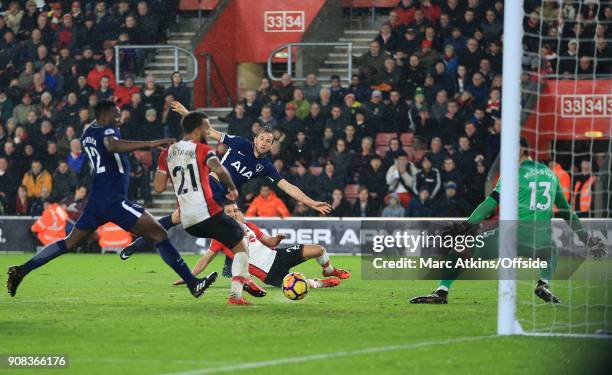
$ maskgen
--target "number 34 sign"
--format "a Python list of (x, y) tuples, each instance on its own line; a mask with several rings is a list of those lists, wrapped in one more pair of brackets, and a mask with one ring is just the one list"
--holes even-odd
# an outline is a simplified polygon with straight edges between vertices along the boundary
[(304, 24), (305, 20), (304, 11), (266, 11), (264, 14), (264, 26), (265, 32), (304, 32)]

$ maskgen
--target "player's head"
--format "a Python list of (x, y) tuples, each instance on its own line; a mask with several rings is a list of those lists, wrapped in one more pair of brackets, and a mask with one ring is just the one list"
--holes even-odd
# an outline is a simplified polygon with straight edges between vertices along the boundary
[(238, 206), (237, 205), (235, 201), (230, 200), (226, 200), (223, 206), (225, 214), (231, 217), (237, 221), (241, 223), (244, 223), (244, 216), (242, 212)]
[(270, 151), (274, 141), (274, 137), (272, 129), (264, 126), (259, 129), (256, 134), (254, 141), (254, 146), (255, 150), (258, 155), (264, 155)]
[(113, 101), (104, 100), (98, 102), (95, 106), (95, 114), (96, 122), (101, 125), (115, 125), (119, 124), (119, 117), (120, 113), (116, 105)]
[(202, 112), (191, 112), (182, 118), (181, 124), (183, 128), (185, 138), (206, 143), (206, 137), (208, 130), (209, 126), (209, 122), (208, 118), (206, 114)]

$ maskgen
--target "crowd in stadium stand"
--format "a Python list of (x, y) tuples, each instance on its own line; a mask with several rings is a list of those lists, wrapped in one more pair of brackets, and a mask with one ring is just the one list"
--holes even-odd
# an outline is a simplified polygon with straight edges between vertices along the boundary
[[(333, 203), (332, 216), (387, 216), (391, 217), (464, 216), (484, 197), (487, 172), (499, 153), (501, 125), (502, 0), (401, 0), (380, 26), (380, 34), (370, 43), (368, 52), (354, 58), (359, 71), (345, 87), (338, 76), (320, 77), (309, 73), (306, 83), (297, 85), (287, 73), (279, 84), (262, 77), (260, 88), (249, 91), (228, 117), (229, 133), (252, 138), (260, 126), (272, 127), (276, 139), (270, 157), (282, 175), (312, 197)], [(0, 1), (0, 214), (39, 215), (46, 201), (59, 201), (76, 210), (83, 203), (90, 178), (89, 167), (78, 139), (85, 125), (92, 120), (92, 109), (98, 100), (113, 99), (121, 108), (122, 131), (126, 138), (146, 140), (165, 136), (180, 137), (180, 117), (168, 108), (173, 99), (188, 105), (193, 97), (178, 73), (173, 74), (171, 87), (161, 88), (150, 75), (140, 87), (129, 74), (122, 85), (116, 82), (113, 44), (160, 43), (176, 8), (176, 1), (28, 1)], [(558, 18), (558, 2), (526, 0), (525, 45), (529, 53), (521, 63), (534, 74), (523, 74), (522, 87), (535, 90), (537, 77), (546, 73), (599, 75), (610, 74), (610, 27), (612, 8), (588, 0), (582, 3), (566, 1)], [(244, 186), (242, 204), (251, 216), (309, 216), (315, 214), (260, 179)], [(150, 179), (156, 163), (155, 152), (149, 164), (134, 155), (130, 196), (151, 202)], [(599, 171), (597, 163), (593, 165), (558, 166), (559, 174), (570, 172), (581, 186), (565, 188), (582, 193), (591, 176)], [(120, 57), (121, 70), (142, 74), (146, 55), (138, 50), (126, 50)], [(590, 205), (576, 201), (576, 207), (591, 209)], [(539, 33), (549, 36), (540, 43)]]
[[(379, 35), (370, 43), (368, 52), (353, 59), (360, 72), (353, 75), (349, 87), (342, 87), (340, 76), (330, 76), (328, 88), (323, 88), (316, 74), (308, 74), (305, 84), (297, 85), (288, 74), (283, 75), (280, 85), (274, 85), (266, 78), (262, 78), (259, 90), (247, 91), (245, 100), (237, 105), (228, 119), (229, 132), (252, 138), (260, 126), (273, 127), (276, 140), (271, 157), (281, 174), (312, 197), (332, 202), (335, 216), (379, 216), (398, 217), (465, 216), (484, 198), (487, 173), (500, 150), (503, 1), (469, 0), (426, 1), (402, 0), (381, 25)], [(541, 2), (526, 0), (525, 43), (527, 53), (522, 62), (528, 74), (523, 75), (522, 87), (535, 93), (538, 77), (545, 74), (598, 76), (610, 73), (610, 50), (607, 45), (610, 36), (611, 8), (588, 3), (583, 7), (569, 1), (563, 6), (561, 22), (555, 17), (558, 4), (553, 1), (544, 4), (546, 14), (540, 15)], [(246, 206), (255, 204), (246, 213), (263, 216), (307, 216), (313, 213), (302, 205), (296, 204), (279, 190), (259, 186), (266, 181), (254, 181), (245, 188)], [(593, 188), (590, 169), (577, 169), (572, 172), (577, 186), (562, 186), (568, 191), (574, 189), (579, 196), (587, 181), (586, 192)], [(577, 211), (589, 211), (592, 204), (576, 204)], [(567, 173), (560, 164), (552, 163), (560, 174)], [(540, 33), (548, 38), (540, 45), (536, 42)]]

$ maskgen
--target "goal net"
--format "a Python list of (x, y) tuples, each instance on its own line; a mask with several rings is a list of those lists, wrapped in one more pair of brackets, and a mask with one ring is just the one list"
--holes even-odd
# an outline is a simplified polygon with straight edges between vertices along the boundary
[[(537, 1), (523, 0), (521, 15), (505, 22), (522, 23), (522, 54), (520, 76), (520, 95), (507, 99), (505, 80), (502, 106), (514, 106), (513, 99), (520, 99), (520, 107), (510, 119), (520, 118), (520, 134), (529, 140), (531, 155), (534, 159), (548, 165), (558, 177), (564, 194), (588, 235), (601, 238), (610, 253), (612, 240), (612, 181), (611, 177), (612, 89), (612, 0), (543, 0)], [(548, 282), (551, 290), (562, 303), (556, 304), (545, 303), (533, 293), (536, 282), (543, 277), (538, 271), (527, 273), (520, 272), (501, 278), (498, 323), (498, 332), (506, 334), (557, 335), (594, 335), (600, 337), (611, 337), (612, 325), (611, 293), (612, 260), (606, 257), (597, 261), (570, 228), (574, 223), (555, 218), (552, 224), (552, 236), (554, 270)], [(506, 244), (512, 244), (512, 256), (517, 254), (517, 241), (525, 241), (525, 224), (519, 222), (518, 238), (514, 238), (514, 230), (509, 234), (500, 233), (500, 249)], [(502, 146), (502, 161), (501, 174), (505, 181), (519, 181), (504, 172), (504, 156), (511, 152), (518, 161), (518, 149)], [(512, 189), (502, 182), (501, 218), (513, 218), (518, 207), (503, 206), (504, 189)], [(520, 55), (506, 45), (512, 42), (508, 30), (504, 30), (504, 54), (512, 54), (517, 61)], [(504, 119), (502, 137), (505, 131), (512, 132), (512, 122)], [(533, 197), (536, 204), (546, 205), (547, 197)], [(533, 232), (537, 230), (538, 223), (533, 223)]]

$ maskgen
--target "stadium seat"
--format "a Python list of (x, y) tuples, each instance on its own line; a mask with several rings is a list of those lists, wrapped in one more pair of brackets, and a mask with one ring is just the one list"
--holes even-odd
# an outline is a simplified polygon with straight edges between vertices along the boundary
[(376, 154), (380, 156), (382, 158), (384, 158), (389, 149), (389, 146), (387, 145), (377, 145), (376, 148)]
[(404, 145), (403, 148), (404, 152), (407, 154), (410, 161), (414, 161), (415, 157), (415, 150), (413, 146), (408, 146)]
[(376, 135), (375, 145), (378, 146), (383, 146), (381, 145), (387, 146), (389, 145), (389, 141), (392, 139), (397, 137), (397, 133), (380, 133)]
[(139, 161), (148, 168), (150, 169), (152, 165), (152, 155), (151, 151), (134, 151), (134, 155), (138, 161)]
[(400, 136), (400, 140), (403, 146), (408, 146), (413, 144), (413, 133), (402, 133)]
[(311, 166), (310, 168), (309, 166), (309, 171), (312, 175), (317, 176), (319, 176), (323, 171), (323, 167)]
[(423, 158), (428, 151), (429, 153), (429, 150), (427, 149), (415, 149), (413, 154), (414, 162), (420, 162)]
[(344, 193), (345, 199), (353, 201), (357, 199), (358, 198), (359, 186), (358, 184), (347, 184), (344, 189)]

